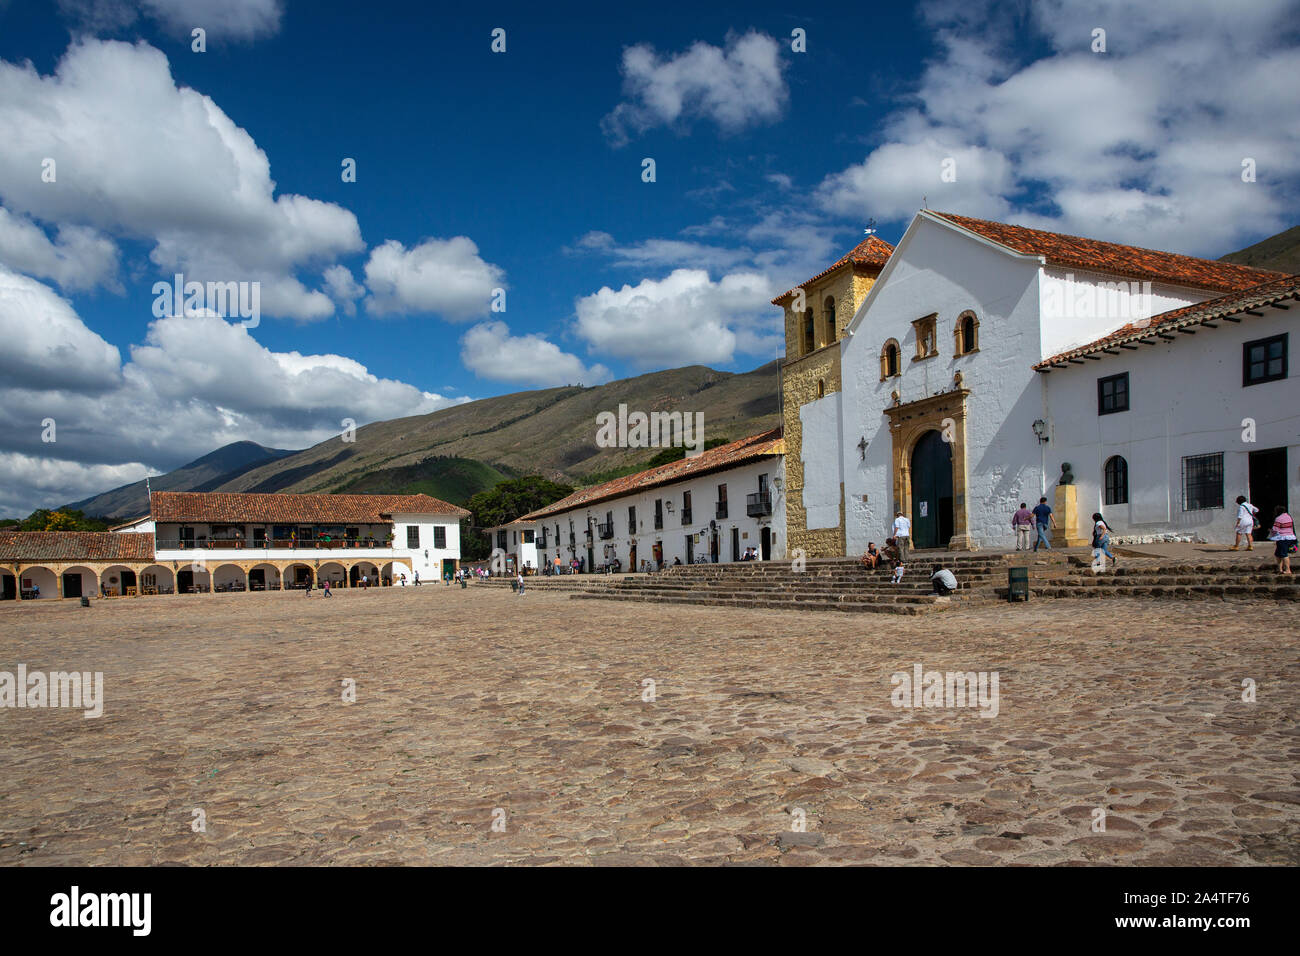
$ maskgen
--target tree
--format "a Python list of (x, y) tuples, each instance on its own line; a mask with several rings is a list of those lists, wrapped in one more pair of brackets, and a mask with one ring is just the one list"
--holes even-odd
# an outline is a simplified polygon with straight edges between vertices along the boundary
[(61, 509), (52, 511), (48, 509), (37, 509), (26, 519), (19, 523), (18, 531), (50, 532), (83, 531), (107, 531), (107, 524), (102, 520), (94, 518), (86, 518), (82, 511)]
[(468, 500), (467, 505), (474, 515), (474, 525), (480, 528), (492, 527), (510, 522), (525, 514), (550, 504), (573, 493), (571, 486), (556, 483), (537, 475), (531, 475), (498, 483), (492, 488), (474, 495)]

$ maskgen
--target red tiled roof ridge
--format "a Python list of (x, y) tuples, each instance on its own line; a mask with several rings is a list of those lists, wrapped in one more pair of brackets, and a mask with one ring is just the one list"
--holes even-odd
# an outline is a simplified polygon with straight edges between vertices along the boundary
[(1262, 307), (1290, 298), (1300, 300), (1300, 275), (1280, 274), (1279, 278), (1273, 279), (1248, 288), (1164, 312), (1141, 321), (1130, 323), (1094, 341), (1062, 352), (1033, 365), (1034, 370), (1043, 370), (1075, 358), (1174, 329)]
[(798, 288), (804, 288), (828, 275), (848, 263), (883, 266), (895, 248), (892, 245), (872, 234), (860, 242), (851, 250), (827, 268), (772, 300), (772, 304), (779, 305), (785, 299), (792, 296)]
[(385, 495), (300, 493), (167, 492), (152, 492), (150, 514), (158, 521), (195, 520), (233, 523), (302, 522), (340, 523), (350, 521), (381, 522), (384, 515), (396, 513), (432, 514), (468, 516), (467, 510), (425, 494), (391, 494)]
[(567, 497), (521, 517), (518, 521), (532, 521), (588, 504), (592, 504), (629, 493), (654, 487), (731, 464), (739, 464), (758, 458), (779, 453), (778, 447), (782, 437), (782, 427), (778, 426), (769, 431), (749, 436), (708, 450), (693, 458), (686, 458), (576, 491)]
[(0, 532), (0, 561), (56, 562), (69, 563), (80, 561), (154, 561), (153, 535), (133, 533), (49, 531), (27, 532), (6, 529)]
[(1172, 284), (1223, 292), (1242, 291), (1260, 283), (1284, 277), (1284, 273), (1198, 257), (987, 220), (934, 210), (925, 210), (929, 215), (940, 218), (1021, 254), (1041, 256), (1051, 263), (1118, 275), (1162, 281)]

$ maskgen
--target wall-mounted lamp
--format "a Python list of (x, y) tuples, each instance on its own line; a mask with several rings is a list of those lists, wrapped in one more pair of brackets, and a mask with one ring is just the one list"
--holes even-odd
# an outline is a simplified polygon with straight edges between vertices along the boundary
[(859, 442), (856, 446), (860, 452), (860, 459), (865, 461), (865, 454), (868, 447), (869, 443), (865, 438), (865, 436), (861, 436)]
[(1033, 422), (1031, 427), (1033, 431), (1040, 443), (1045, 443), (1049, 440), (1047, 436), (1047, 424), (1043, 420), (1039, 419)]

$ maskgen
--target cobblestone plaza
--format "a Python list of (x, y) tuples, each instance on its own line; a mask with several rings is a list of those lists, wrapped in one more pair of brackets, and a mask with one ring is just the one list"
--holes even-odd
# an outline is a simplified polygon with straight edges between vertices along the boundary
[[(129, 601), (13, 603), (0, 609), (0, 669), (103, 671), (104, 716), (87, 720), (78, 709), (0, 709), (0, 865), (118, 864), (1048, 864), (1251, 865), (1300, 863), (1300, 812), (1297, 639), (1272, 601), (1063, 600), (977, 606), (917, 617), (582, 602), (583, 628), (566, 626), (575, 606), (565, 594), (532, 589), (524, 596), (477, 584), (465, 590), (438, 585), (320, 595), (253, 593)], [(1000, 699), (993, 718), (972, 707), (894, 707), (891, 674), (924, 670), (997, 673)]]

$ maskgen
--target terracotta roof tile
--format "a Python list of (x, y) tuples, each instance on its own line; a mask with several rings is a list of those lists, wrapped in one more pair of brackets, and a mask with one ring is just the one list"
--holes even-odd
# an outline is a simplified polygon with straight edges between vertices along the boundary
[(784, 454), (785, 450), (781, 427), (705, 451), (695, 458), (687, 458), (638, 473), (579, 490), (567, 497), (522, 517), (518, 521), (534, 521), (575, 508), (594, 504), (634, 492), (646, 490), (721, 469), (741, 465), (764, 457)]
[(804, 288), (826, 276), (845, 265), (851, 263), (856, 267), (883, 266), (893, 251), (893, 246), (873, 235), (866, 238), (846, 254), (826, 269), (772, 300), (772, 304), (781, 306), (787, 298), (792, 297), (798, 288)]
[(1182, 328), (1216, 320), (1250, 310), (1256, 310), (1290, 299), (1300, 299), (1300, 276), (1292, 275), (1262, 283), (1253, 287), (1159, 314), (1143, 321), (1128, 324), (1102, 338), (1051, 357), (1036, 364), (1032, 368), (1040, 371), (1067, 364), (1086, 355), (1128, 344)]
[(1205, 259), (978, 219), (930, 210), (927, 215), (940, 218), (1021, 254), (1041, 256), (1052, 264), (1221, 292), (1241, 291), (1264, 282), (1281, 278), (1285, 274), (1227, 262)]
[(173, 492), (156, 492), (151, 495), (151, 512), (155, 520), (165, 522), (191, 521), (237, 523), (381, 523), (394, 513), (431, 514), (468, 517), (469, 511), (428, 495), (383, 495)]
[(149, 534), (101, 532), (0, 532), (0, 562), (73, 561), (150, 561), (154, 559), (153, 536)]

